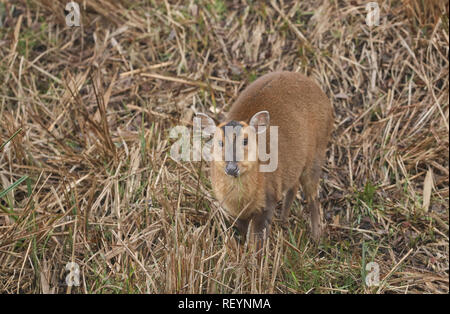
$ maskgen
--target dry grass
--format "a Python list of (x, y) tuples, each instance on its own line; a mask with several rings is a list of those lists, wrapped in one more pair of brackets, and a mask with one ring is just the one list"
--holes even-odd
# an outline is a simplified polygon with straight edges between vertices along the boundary
[[(0, 201), (0, 291), (8, 293), (326, 293), (449, 293), (449, 124), (448, 1), (382, 1), (380, 26), (368, 27), (365, 23), (365, 1), (238, 1), (210, 0), (188, 1), (81, 1), (82, 27), (65, 26), (65, 1), (41, 0), (0, 1), (0, 143), (9, 142), (0, 149), (0, 191), (12, 186)], [(264, 258), (259, 260), (250, 246), (238, 247), (209, 186), (205, 163), (177, 163), (170, 158), (169, 128), (190, 122), (194, 109), (221, 117), (242, 89), (261, 74), (280, 69), (304, 72), (316, 80), (333, 101), (337, 125), (324, 170), (320, 196), (329, 225), (323, 243), (317, 248), (310, 241), (306, 215), (301, 202), (296, 202), (286, 231), (275, 222), (273, 232), (264, 249)], [(364, 266), (371, 261), (380, 263), (380, 287), (364, 286)], [(80, 286), (66, 286), (66, 264), (72, 261), (80, 265)]]

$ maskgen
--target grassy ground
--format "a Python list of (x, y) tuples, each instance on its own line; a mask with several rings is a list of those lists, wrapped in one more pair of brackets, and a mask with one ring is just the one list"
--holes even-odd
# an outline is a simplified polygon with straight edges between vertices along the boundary
[[(380, 1), (380, 25), (369, 27), (365, 22), (365, 1), (235, 1), (213, 0), (183, 1), (131, 1), (81, 0), (81, 27), (65, 26), (65, 1), (43, 0), (0, 1), (0, 228), (0, 292), (19, 293), (449, 293), (449, 70), (448, 1)], [(249, 246), (238, 246), (211, 191), (205, 162), (179, 163), (170, 158), (170, 127), (189, 124), (194, 111), (202, 111), (220, 119), (245, 86), (267, 72), (281, 69), (303, 72), (315, 79), (333, 102), (337, 120), (324, 171), (320, 195), (328, 226), (321, 246), (313, 246), (309, 236), (308, 215), (303, 210), (300, 191), (285, 230), (276, 220), (260, 261)], [(377, 262), (380, 268), (380, 286), (365, 286), (366, 263)], [(80, 286), (66, 285), (69, 262), (79, 265)]]

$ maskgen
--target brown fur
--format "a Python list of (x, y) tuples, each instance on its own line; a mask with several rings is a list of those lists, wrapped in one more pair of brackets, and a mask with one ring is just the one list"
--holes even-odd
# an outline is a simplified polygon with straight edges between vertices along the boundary
[[(270, 126), (278, 126), (278, 169), (273, 172), (258, 172), (258, 162), (239, 161), (240, 168), (246, 167), (246, 171), (236, 178), (226, 175), (223, 170), (224, 162), (213, 162), (211, 169), (211, 180), (216, 196), (231, 216), (237, 218), (238, 226), (241, 232), (246, 232), (251, 219), (257, 233), (262, 234), (265, 229), (269, 229), (276, 203), (284, 198), (281, 217), (285, 222), (289, 209), (296, 194), (300, 183), (306, 196), (311, 217), (312, 236), (315, 240), (319, 240), (322, 229), (322, 215), (317, 197), (321, 168), (332, 129), (333, 121), (333, 112), (331, 104), (326, 96), (314, 82), (301, 74), (290, 72), (275, 72), (261, 77), (246, 88), (238, 98), (229, 111), (226, 121), (241, 121), (244, 126), (248, 124), (252, 116), (259, 111), (267, 110), (270, 115)], [(267, 129), (269, 140), (270, 133)]]

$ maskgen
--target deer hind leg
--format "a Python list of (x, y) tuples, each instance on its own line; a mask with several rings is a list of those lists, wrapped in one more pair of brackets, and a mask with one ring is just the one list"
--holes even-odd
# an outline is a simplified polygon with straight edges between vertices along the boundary
[(311, 232), (313, 240), (317, 243), (319, 242), (322, 234), (323, 228), (323, 213), (320, 204), (318, 200), (318, 190), (320, 178), (321, 170), (321, 162), (317, 161), (313, 163), (312, 167), (307, 167), (300, 178), (301, 183), (303, 191), (304, 191), (307, 203), (307, 208), (311, 215)]
[(287, 218), (289, 214), (289, 211), (295, 198), (297, 192), (299, 187), (299, 183), (298, 183), (288, 190), (284, 198), (282, 206), (281, 216), (280, 216), (283, 227), (287, 222)]

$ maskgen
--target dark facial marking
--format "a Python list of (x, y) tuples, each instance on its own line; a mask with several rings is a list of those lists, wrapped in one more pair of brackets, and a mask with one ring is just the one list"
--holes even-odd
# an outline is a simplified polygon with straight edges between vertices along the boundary
[(230, 121), (226, 124), (221, 127), (223, 132), (225, 133), (225, 128), (226, 126), (230, 126), (234, 128), (235, 127), (239, 127), (235, 130), (240, 131), (240, 128), (242, 128), (242, 124), (240, 122), (233, 120)]
[(221, 127), (222, 130), (225, 135), (225, 133), (226, 127), (232, 127), (233, 131), (232, 138), (226, 138), (225, 141), (225, 147), (226, 149), (230, 149), (230, 145), (233, 150), (232, 153), (233, 153), (232, 162), (236, 162), (237, 157), (236, 156), (236, 149), (237, 151), (236, 144), (236, 139), (238, 134), (240, 133), (243, 126), (240, 122), (233, 120), (231, 120), (226, 124)]

